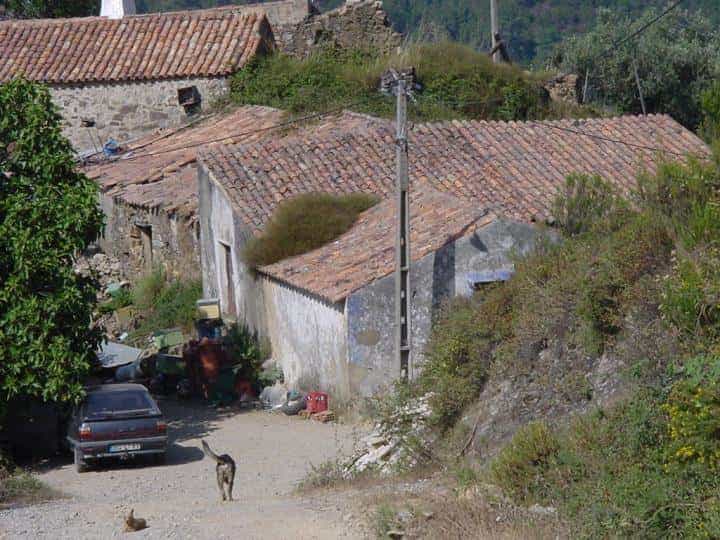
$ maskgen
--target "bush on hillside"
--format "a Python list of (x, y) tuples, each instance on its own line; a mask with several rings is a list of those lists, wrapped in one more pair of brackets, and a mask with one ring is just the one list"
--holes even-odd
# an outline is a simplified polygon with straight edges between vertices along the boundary
[[(561, 244), (540, 245), (536, 252), (517, 261), (513, 279), (489, 292), (455, 323), (451, 313), (436, 327), (436, 341), (467, 328), (465, 321), (477, 318), (482, 327), (501, 325), (504, 336), (491, 347), (468, 357), (468, 348), (449, 349), (439, 366), (480, 363), (490, 369), (488, 384), (524, 372), (539, 381), (549, 373), (536, 371), (540, 350), (553, 340), (580, 351), (579, 358), (597, 357), (604, 348), (631, 366), (624, 384), (625, 400), (558, 424), (552, 431), (542, 424), (531, 424), (521, 430), (490, 466), (491, 478), (519, 503), (553, 506), (570, 525), (573, 537), (720, 538), (720, 506), (717, 495), (720, 485), (717, 468), (720, 463), (720, 271), (720, 215), (720, 170), (716, 160), (661, 165), (654, 176), (643, 175), (633, 207), (614, 213), (590, 211), (590, 221), (571, 228)], [(644, 358), (619, 346), (622, 339), (632, 340), (637, 315), (653, 341), (672, 341), (672, 347), (649, 348)], [(499, 295), (512, 300), (494, 321), (491, 311), (481, 314), (483, 303), (497, 301)], [(534, 392), (556, 392), (555, 380), (536, 386)], [(460, 389), (473, 379), (453, 381)], [(559, 206), (583, 207), (564, 200)]]
[[(409, 115), (412, 119), (428, 121), (460, 118), (502, 120), (521, 120), (553, 117), (558, 114), (539, 82), (517, 67), (493, 64), (487, 56), (462, 45), (445, 42), (432, 44), (418, 44), (392, 56), (378, 57), (364, 52), (341, 50), (330, 47), (322, 49), (305, 59), (298, 59), (280, 54), (257, 59), (234, 75), (231, 84), (232, 99), (238, 103), (272, 106), (300, 114), (343, 108), (384, 117), (392, 117), (395, 105), (393, 99), (379, 93), (380, 77), (390, 67), (415, 67), (418, 81), (423, 87), (409, 108)], [(565, 109), (562, 114), (588, 115), (587, 111)]]
[(378, 202), (378, 198), (373, 195), (358, 193), (343, 195), (336, 195), (321, 193), (311, 193), (297, 196), (282, 202), (266, 225), (262, 235), (249, 241), (244, 249), (243, 256), (247, 265), (252, 268), (272, 264), (283, 259), (311, 251), (333, 240), (351, 228), (360, 213), (370, 208)]

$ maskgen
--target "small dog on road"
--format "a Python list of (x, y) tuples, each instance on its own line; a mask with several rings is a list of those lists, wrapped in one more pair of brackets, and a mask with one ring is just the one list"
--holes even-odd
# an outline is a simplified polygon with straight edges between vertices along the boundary
[(202, 439), (202, 446), (205, 454), (216, 462), (216, 472), (218, 487), (221, 493), (223, 502), (227, 500), (233, 501), (232, 496), (233, 485), (236, 468), (234, 460), (228, 454), (219, 455), (215, 454), (210, 448), (206, 441)]

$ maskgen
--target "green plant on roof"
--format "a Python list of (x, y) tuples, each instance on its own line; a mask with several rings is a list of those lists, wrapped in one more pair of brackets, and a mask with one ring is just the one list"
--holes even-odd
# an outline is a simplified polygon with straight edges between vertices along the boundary
[(284, 259), (311, 251), (331, 241), (350, 229), (360, 213), (375, 205), (378, 201), (377, 196), (361, 193), (338, 195), (319, 193), (311, 193), (297, 196), (281, 203), (266, 226), (261, 236), (252, 239), (246, 246), (243, 253), (245, 262), (252, 268), (268, 265)]

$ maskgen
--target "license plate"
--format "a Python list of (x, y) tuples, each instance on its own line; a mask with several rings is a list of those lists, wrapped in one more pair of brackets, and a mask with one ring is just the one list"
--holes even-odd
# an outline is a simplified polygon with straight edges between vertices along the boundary
[(124, 452), (131, 451), (140, 450), (141, 445), (136, 443), (137, 444), (130, 444), (112, 445), (108, 448), (110, 452)]

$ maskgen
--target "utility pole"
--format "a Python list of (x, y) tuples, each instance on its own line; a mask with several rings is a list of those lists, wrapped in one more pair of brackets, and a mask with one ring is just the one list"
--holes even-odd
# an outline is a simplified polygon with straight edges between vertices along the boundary
[(494, 63), (501, 63), (501, 58), (500, 51), (496, 49), (498, 42), (499, 35), (498, 8), (497, 0), (490, 0), (491, 35), (491, 39), (492, 49), (496, 51), (492, 55)]
[(397, 214), (396, 245), (395, 298), (395, 350), (401, 379), (407, 381), (411, 376), (411, 314), (410, 291), (410, 220), (407, 121), (407, 98), (411, 95), (414, 84), (414, 70), (408, 70), (400, 73), (390, 69), (382, 78), (381, 85), (383, 92), (395, 94), (397, 100), (396, 121), (396, 208)]

